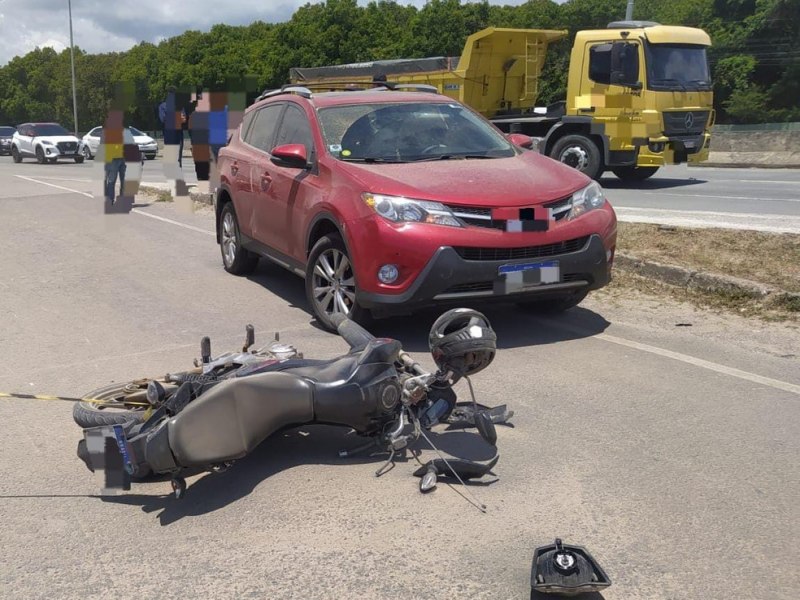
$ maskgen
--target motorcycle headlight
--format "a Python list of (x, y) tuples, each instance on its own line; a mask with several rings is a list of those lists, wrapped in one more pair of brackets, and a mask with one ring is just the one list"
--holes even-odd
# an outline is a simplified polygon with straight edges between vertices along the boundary
[(393, 222), (416, 222), (457, 227), (465, 226), (455, 217), (450, 209), (441, 203), (422, 200), (415, 200), (402, 197), (389, 196), (378, 194), (366, 193), (361, 196), (365, 203), (383, 218)]
[(601, 186), (597, 182), (593, 182), (584, 188), (574, 193), (572, 197), (572, 206), (568, 218), (573, 219), (578, 217), (585, 213), (595, 209), (600, 208), (605, 204), (606, 200), (604, 192)]

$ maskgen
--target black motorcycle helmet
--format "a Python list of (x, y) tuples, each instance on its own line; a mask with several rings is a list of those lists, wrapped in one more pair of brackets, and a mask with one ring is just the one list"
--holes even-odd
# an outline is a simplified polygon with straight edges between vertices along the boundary
[(429, 336), (430, 351), (437, 365), (442, 372), (452, 371), (457, 379), (463, 376), (470, 376), (484, 369), (493, 361), (496, 350), (496, 335), (486, 317), (480, 312), (465, 308), (457, 308), (442, 314), (432, 326)]

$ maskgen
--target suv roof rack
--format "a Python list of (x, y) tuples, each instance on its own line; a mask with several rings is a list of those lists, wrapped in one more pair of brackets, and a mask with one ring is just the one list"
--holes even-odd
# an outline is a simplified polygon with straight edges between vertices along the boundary
[(291, 85), (283, 85), (280, 89), (266, 90), (258, 97), (256, 101), (259, 101), (269, 97), (275, 96), (287, 93), (295, 93), (307, 99), (312, 97), (312, 92), (307, 87), (289, 84)]
[(304, 85), (288, 84), (278, 89), (266, 89), (255, 101), (257, 102), (270, 97), (288, 93), (295, 93), (307, 99), (314, 97), (311, 88), (326, 88), (326, 91), (336, 91), (397, 90), (411, 90), (439, 94), (439, 90), (435, 86), (426, 84), (408, 84), (379, 81), (366, 82), (362, 81), (357, 82), (339, 81), (331, 82), (319, 81), (305, 83)]

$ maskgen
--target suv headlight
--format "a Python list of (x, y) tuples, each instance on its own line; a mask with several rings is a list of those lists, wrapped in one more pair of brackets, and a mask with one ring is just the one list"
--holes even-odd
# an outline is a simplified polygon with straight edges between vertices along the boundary
[(604, 192), (601, 186), (597, 182), (593, 182), (584, 188), (575, 192), (572, 197), (572, 206), (568, 218), (572, 219), (576, 218), (589, 211), (600, 208), (605, 204), (606, 200)]
[(362, 198), (366, 204), (382, 217), (393, 222), (416, 222), (458, 227), (463, 227), (462, 223), (455, 217), (451, 210), (441, 203), (422, 200), (416, 200), (399, 197), (368, 193), (363, 193)]
[(54, 145), (52, 141), (46, 140), (42, 140), (41, 143), (43, 145), (47, 145), (51, 146)]

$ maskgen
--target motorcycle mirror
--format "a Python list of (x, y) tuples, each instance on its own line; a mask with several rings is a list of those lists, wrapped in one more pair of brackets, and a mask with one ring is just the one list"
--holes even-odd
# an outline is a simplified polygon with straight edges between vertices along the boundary
[(255, 344), (254, 328), (252, 324), (248, 324), (246, 327), (246, 340), (243, 348), (243, 352), (247, 352), (248, 349)]
[(211, 358), (211, 352), (210, 337), (206, 336), (201, 339), (201, 355), (203, 363), (209, 363)]
[(146, 398), (149, 404), (154, 407), (159, 406), (164, 400), (166, 396), (166, 392), (162, 384), (156, 380), (152, 380), (148, 382), (146, 390)]
[(492, 446), (496, 446), (497, 437), (497, 433), (495, 425), (488, 411), (482, 410), (474, 414), (475, 424), (482, 438)]
[(420, 481), (420, 491), (423, 493), (427, 493), (435, 489), (438, 480), (437, 469), (432, 463), (429, 463), (427, 470)]

